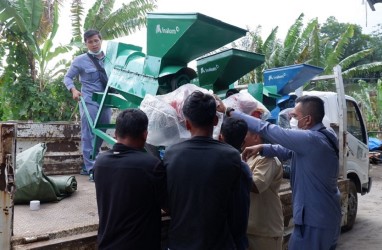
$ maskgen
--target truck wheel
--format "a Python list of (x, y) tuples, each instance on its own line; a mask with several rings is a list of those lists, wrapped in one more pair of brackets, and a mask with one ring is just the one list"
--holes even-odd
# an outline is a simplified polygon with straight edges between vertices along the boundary
[(355, 183), (352, 181), (350, 181), (349, 184), (348, 204), (347, 224), (342, 227), (342, 231), (345, 232), (351, 230), (355, 222), (356, 217), (357, 213), (358, 204), (357, 191)]

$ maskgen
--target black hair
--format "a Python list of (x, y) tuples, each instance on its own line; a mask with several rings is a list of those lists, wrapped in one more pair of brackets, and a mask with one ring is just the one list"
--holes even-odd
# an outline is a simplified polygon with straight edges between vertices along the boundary
[(129, 137), (132, 138), (140, 138), (145, 131), (147, 131), (148, 125), (148, 118), (147, 116), (142, 110), (138, 109), (126, 109), (121, 112), (117, 117), (116, 122), (116, 130), (115, 132), (118, 137), (123, 138)]
[(221, 133), (224, 137), (224, 141), (240, 151), (241, 147), (246, 136), (248, 130), (248, 126), (246, 122), (242, 119), (237, 119), (229, 117), (226, 117), (223, 122), (221, 128)]
[(99, 31), (94, 29), (90, 29), (86, 31), (83, 36), (84, 38), (84, 42), (86, 42), (88, 38), (89, 38), (95, 35), (98, 35), (99, 39), (102, 40), (102, 37)]
[(324, 103), (324, 101), (320, 98), (316, 96), (312, 96), (307, 95), (299, 97), (298, 97), (295, 102), (296, 104), (301, 102), (301, 106), (303, 115), (310, 115), (316, 124), (322, 122), (323, 119), (325, 114)]
[(236, 89), (228, 89), (226, 93), (225, 98), (226, 98), (234, 94), (236, 94), (240, 92)]
[(206, 127), (214, 125), (214, 119), (216, 115), (216, 102), (213, 96), (209, 94), (206, 94), (200, 91), (195, 91), (189, 95), (186, 99), (183, 106), (182, 110), (185, 117), (194, 125), (198, 127)]

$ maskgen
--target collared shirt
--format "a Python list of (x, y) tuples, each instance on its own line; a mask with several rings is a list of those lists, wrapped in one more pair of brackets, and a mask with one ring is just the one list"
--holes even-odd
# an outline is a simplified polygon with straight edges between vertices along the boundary
[[(322, 228), (328, 228), (339, 227), (341, 218), (340, 195), (337, 183), (339, 167), (339, 162), (335, 150), (324, 134), (318, 131), (325, 126), (321, 123), (317, 124), (309, 130), (297, 130), (285, 129), (265, 121), (234, 111), (231, 117), (241, 118), (247, 121), (249, 130), (256, 132), (272, 143), (276, 143), (280, 145), (268, 145), (263, 148), (263, 156), (276, 156), (282, 160), (291, 158), (291, 183), (293, 202), (293, 219), (296, 224), (304, 224), (315, 227)], [(336, 136), (332, 131), (328, 130), (332, 141), (337, 142)]]
[(275, 157), (264, 157), (259, 154), (248, 159), (247, 162), (251, 170), (253, 175), (252, 179), (259, 192), (260, 193), (253, 193), (252, 191), (250, 195), (251, 199), (247, 233), (250, 235), (266, 237), (282, 237), (284, 228), (282, 206), (279, 196), (280, 185), (281, 185), (283, 173), (282, 167), (280, 161)]
[[(84, 99), (86, 103), (90, 103), (97, 106), (100, 105), (92, 100), (92, 94), (95, 92), (104, 92), (105, 89), (103, 85), (100, 81), (99, 73), (96, 67), (92, 61), (86, 53), (78, 56), (73, 60), (71, 65), (64, 78), (64, 82), (68, 90), (74, 87), (73, 79), (78, 76), (80, 77), (81, 87), (81, 92)], [(100, 65), (103, 66), (103, 60), (100, 60)]]

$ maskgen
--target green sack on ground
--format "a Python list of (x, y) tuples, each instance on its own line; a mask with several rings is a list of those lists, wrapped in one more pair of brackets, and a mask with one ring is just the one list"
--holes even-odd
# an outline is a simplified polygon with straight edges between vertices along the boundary
[(46, 147), (45, 143), (40, 143), (16, 155), (16, 172), (15, 176), (16, 184), (16, 190), (14, 198), (14, 204), (28, 203), (32, 200), (39, 200), (42, 202), (58, 201), (76, 191), (77, 187), (77, 183), (74, 176), (47, 177), (43, 172), (42, 168), (44, 155), (46, 151)]

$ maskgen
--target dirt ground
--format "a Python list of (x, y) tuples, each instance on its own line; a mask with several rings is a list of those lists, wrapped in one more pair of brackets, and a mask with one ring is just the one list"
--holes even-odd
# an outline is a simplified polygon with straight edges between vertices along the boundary
[(355, 224), (351, 231), (341, 234), (339, 240), (337, 250), (359, 250), (378, 250), (382, 249), (382, 164), (378, 165), (372, 165), (372, 171), (371, 173), (373, 180), (371, 192), (363, 196), (358, 195), (358, 212)]

